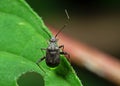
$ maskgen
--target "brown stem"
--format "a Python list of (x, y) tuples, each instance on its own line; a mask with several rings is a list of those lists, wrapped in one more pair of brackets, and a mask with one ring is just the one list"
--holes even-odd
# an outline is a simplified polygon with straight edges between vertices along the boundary
[[(65, 48), (65, 51), (69, 53), (71, 56), (71, 61), (76, 64), (80, 66), (82, 65), (83, 66), (89, 70), (100, 76), (105, 78), (119, 85), (120, 85), (120, 61), (116, 59), (114, 58), (116, 57), (111, 56), (100, 51), (92, 47), (86, 45), (82, 43), (78, 42), (73, 39), (62, 34), (61, 34), (57, 37), (59, 38), (59, 42), (60, 46), (62, 44), (64, 44)], [(52, 28), (51, 27), (51, 31), (53, 32), (54, 35), (57, 31)]]

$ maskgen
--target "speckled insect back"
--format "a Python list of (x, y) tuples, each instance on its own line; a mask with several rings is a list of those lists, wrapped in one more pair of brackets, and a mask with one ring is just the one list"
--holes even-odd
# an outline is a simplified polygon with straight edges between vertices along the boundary
[[(58, 39), (57, 38), (58, 34), (65, 28), (68, 23), (70, 19), (68, 14), (66, 9), (65, 12), (67, 16), (68, 20), (66, 24), (64, 24), (64, 26), (59, 30), (55, 36), (51, 37), (51, 39), (49, 41), (49, 46), (46, 48), (41, 48), (41, 50), (45, 50), (46, 51), (46, 55), (38, 60), (36, 63), (39, 67), (40, 67), (39, 63), (45, 59), (47, 66), (51, 67), (55, 67), (59, 65), (60, 63), (60, 55), (67, 55), (68, 58), (70, 58), (70, 55), (66, 52), (63, 51), (64, 47), (64, 45), (58, 46), (57, 43)], [(62, 48), (62, 51), (59, 50)]]
[(50, 67), (54, 67), (58, 66), (60, 62), (60, 57), (59, 59), (60, 55), (60, 50), (58, 44), (57, 46), (57, 41), (55, 37), (53, 37), (50, 39), (50, 43), (47, 49), (46, 53), (46, 57), (45, 61), (46, 59), (46, 64)]

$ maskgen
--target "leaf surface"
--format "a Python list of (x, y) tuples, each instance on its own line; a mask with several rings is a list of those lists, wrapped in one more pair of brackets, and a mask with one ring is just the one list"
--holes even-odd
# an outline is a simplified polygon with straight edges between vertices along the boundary
[[(35, 62), (40, 58), (44, 56), (45, 55), (45, 51), (44, 53), (39, 49), (44, 48), (45, 48), (48, 46), (47, 41), (50, 39), (51, 35), (51, 34), (48, 29), (44, 24), (42, 20), (29, 6), (24, 0), (0, 0), (0, 86), (22, 86), (19, 84), (25, 81), (20, 81), (20, 83), (17, 83), (20, 77), (26, 75), (27, 77), (26, 73), (31, 72), (36, 73), (41, 76), (41, 80), (38, 82), (43, 83), (41, 86), (74, 86), (82, 86), (81, 83), (75, 73), (71, 66), (65, 58), (66, 57), (61, 56), (61, 64), (57, 67), (53, 69), (49, 68), (45, 63), (45, 61), (41, 62), (40, 65), (44, 71), (43, 71), (37, 66)], [(37, 80), (33, 80), (29, 82), (33, 82)]]

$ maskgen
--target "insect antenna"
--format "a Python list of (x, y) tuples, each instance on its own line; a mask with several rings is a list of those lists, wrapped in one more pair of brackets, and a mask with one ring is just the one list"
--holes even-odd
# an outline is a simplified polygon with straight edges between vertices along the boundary
[(65, 13), (66, 15), (68, 20), (67, 21), (57, 33), (55, 36), (55, 39), (57, 37), (60, 32), (64, 29), (65, 29), (65, 28), (68, 24), (70, 20), (70, 18), (66, 9), (65, 8)]

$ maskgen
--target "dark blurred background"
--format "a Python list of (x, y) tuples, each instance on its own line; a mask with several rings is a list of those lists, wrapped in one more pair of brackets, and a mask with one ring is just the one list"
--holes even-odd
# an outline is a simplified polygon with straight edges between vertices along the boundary
[[(67, 9), (71, 20), (70, 24), (66, 27), (68, 28), (63, 31), (66, 34), (71, 36), (76, 39), (80, 41), (96, 48), (104, 52), (114, 56), (118, 58), (119, 60), (120, 55), (119, 50), (120, 52), (120, 45), (119, 47), (120, 41), (119, 37), (120, 31), (120, 1), (118, 0), (26, 0), (31, 7), (35, 10), (44, 21), (46, 25), (51, 26), (58, 29), (66, 22), (67, 18), (65, 14), (64, 10)], [(104, 79), (99, 77), (91, 72), (83, 68), (79, 68), (76, 66), (74, 66), (75, 69), (83, 84), (83, 86), (116, 86), (116, 85)]]

